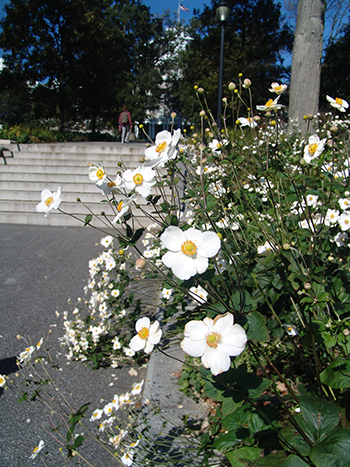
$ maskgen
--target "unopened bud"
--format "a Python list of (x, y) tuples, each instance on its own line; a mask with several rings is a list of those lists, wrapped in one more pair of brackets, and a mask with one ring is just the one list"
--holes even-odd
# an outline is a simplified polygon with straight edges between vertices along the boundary
[(330, 128), (330, 132), (335, 134), (335, 132), (336, 134), (338, 130), (337, 126), (331, 126)]
[(310, 283), (306, 283), (305, 282), (304, 287), (306, 290), (310, 290), (311, 288), (311, 284)]
[(238, 76), (239, 77), (241, 78), (243, 75), (243, 73), (239, 73)]
[(201, 87), (199, 87), (198, 90), (199, 93), (204, 93), (204, 89)]
[(228, 86), (229, 91), (233, 91), (237, 88), (236, 87), (235, 83), (231, 82), (230, 82)]
[(171, 114), (171, 118), (173, 118), (173, 120), (176, 116), (176, 112), (172, 112)]
[(244, 88), (248, 88), (250, 87), (252, 83), (250, 79), (246, 78), (246, 80), (245, 78), (243, 82), (243, 86)]
[(257, 122), (260, 122), (261, 118), (261, 117), (257, 115), (253, 117), (255, 118), (253, 119)]
[(144, 268), (146, 264), (146, 260), (143, 258), (138, 258), (135, 263), (135, 268), (138, 269), (142, 269)]
[(206, 113), (203, 109), (202, 112), (201, 110), (199, 115), (201, 116), (199, 117), (205, 117)]

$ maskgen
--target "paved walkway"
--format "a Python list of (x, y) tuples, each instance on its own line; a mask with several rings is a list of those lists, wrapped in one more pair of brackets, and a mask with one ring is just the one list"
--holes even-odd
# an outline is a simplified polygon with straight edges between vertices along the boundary
[[(91, 229), (81, 228), (47, 227), (0, 224), (0, 374), (8, 373), (11, 378), (16, 370), (15, 358), (25, 347), (24, 341), (16, 338), (18, 334), (31, 338), (34, 344), (47, 335), (49, 328), (53, 331), (49, 339), (49, 348), (53, 354), (61, 350), (57, 339), (63, 335), (62, 319), (55, 316), (55, 311), (72, 310), (67, 301), (70, 296), (73, 300), (83, 295), (83, 287), (88, 277), (88, 261), (99, 254), (103, 248), (99, 243), (103, 235)], [(25, 402), (19, 403), (15, 394), (11, 390), (0, 391), (0, 467), (24, 467), (42, 464), (38, 456), (34, 461), (28, 459), (41, 438), (45, 441), (47, 454), (44, 459), (48, 467), (57, 467), (65, 465), (64, 459), (59, 457), (58, 446), (45, 431), (40, 414), (35, 413)], [(79, 406), (87, 402), (91, 402), (91, 408), (101, 407), (100, 397), (105, 398), (105, 403), (113, 399), (114, 394), (126, 392), (132, 385), (146, 376), (146, 369), (136, 369), (137, 376), (129, 376), (130, 367), (119, 369), (105, 369), (94, 371), (79, 363), (71, 363), (67, 366), (64, 361), (64, 378), (68, 388), (73, 394)], [(86, 449), (88, 459), (97, 467), (108, 467), (110, 459), (94, 442), (93, 449)]]
[[(62, 320), (55, 315), (55, 311), (73, 310), (67, 302), (68, 298), (75, 299), (83, 294), (83, 288), (88, 277), (88, 261), (102, 251), (100, 240), (103, 234), (88, 228), (78, 227), (49, 227), (0, 224), (0, 372), (12, 376), (16, 370), (15, 358), (25, 347), (24, 342), (15, 338), (18, 334), (28, 337), (35, 343), (51, 329), (49, 344), (50, 352), (55, 353), (62, 351), (57, 340), (64, 334)], [(79, 406), (90, 401), (92, 409), (102, 406), (101, 396), (105, 402), (112, 400), (115, 393), (122, 393), (130, 389), (132, 384), (146, 377), (148, 381), (144, 397), (155, 398), (166, 416), (177, 424), (181, 424), (182, 417), (188, 414), (191, 419), (199, 420), (207, 410), (187, 398), (177, 389), (176, 382), (181, 363), (158, 352), (153, 352), (147, 370), (133, 367), (137, 374), (133, 376), (129, 374), (130, 367), (93, 371), (80, 363), (66, 364), (63, 357), (64, 380)], [(33, 412), (25, 402), (19, 403), (13, 391), (0, 391), (0, 467), (23, 467), (42, 464), (38, 457), (33, 461), (29, 459), (33, 449), (42, 438), (45, 442), (45, 462), (48, 467), (58, 467), (66, 465), (63, 458), (59, 458), (57, 445), (45, 431), (40, 415)], [(95, 442), (90, 446), (86, 444), (84, 454), (95, 467), (110, 467), (110, 458)], [(149, 421), (159, 435), (167, 434), (159, 419)], [(168, 350), (174, 357), (182, 359), (184, 355), (176, 342)], [(157, 302), (157, 298), (147, 288), (147, 293), (141, 288), (139, 294), (145, 300)], [(171, 449), (181, 454), (174, 466), (182, 466), (181, 453), (183, 445), (172, 445)], [(197, 462), (189, 463), (185, 464), (194, 466)]]

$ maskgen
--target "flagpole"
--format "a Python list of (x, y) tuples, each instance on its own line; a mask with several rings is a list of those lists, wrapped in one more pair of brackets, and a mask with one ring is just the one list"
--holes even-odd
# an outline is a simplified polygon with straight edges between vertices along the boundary
[(179, 0), (178, 5), (178, 23), (180, 23), (180, 0)]

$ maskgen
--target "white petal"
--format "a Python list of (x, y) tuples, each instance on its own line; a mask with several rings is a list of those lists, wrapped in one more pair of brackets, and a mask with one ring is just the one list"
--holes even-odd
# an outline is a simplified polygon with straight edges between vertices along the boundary
[(202, 321), (192, 320), (186, 324), (184, 331), (184, 336), (196, 341), (200, 340), (205, 339), (206, 334), (209, 332), (208, 326)]
[(209, 262), (208, 258), (197, 255), (194, 259), (193, 261), (194, 261), (198, 274), (202, 274), (207, 270)]
[(147, 343), (146, 344), (143, 350), (144, 350), (144, 352), (148, 354), (152, 352), (154, 347), (154, 346), (149, 340), (145, 342)]
[(173, 264), (177, 261), (178, 257), (182, 256), (184, 255), (180, 252), (176, 252), (168, 251), (162, 258), (162, 263), (163, 261), (164, 265), (170, 268), (172, 268)]
[(160, 235), (160, 240), (161, 240), (165, 248), (172, 251), (179, 251), (181, 250), (181, 246), (186, 240), (186, 236), (184, 232), (178, 227), (174, 226), (170, 226), (165, 229), (165, 230), (161, 236)]
[(150, 327), (150, 319), (147, 317), (141, 317), (136, 323), (135, 328), (138, 333), (142, 328), (146, 328), (149, 329)]
[(213, 232), (203, 232), (200, 237), (197, 250), (198, 255), (209, 258), (215, 256), (218, 252), (221, 246), (221, 241), (217, 234)]
[(230, 367), (231, 361), (229, 356), (225, 350), (222, 346), (218, 345), (216, 348), (208, 347), (205, 353), (202, 357), (202, 363), (205, 368), (210, 368), (213, 375), (217, 375), (228, 370)]
[(183, 351), (189, 355), (193, 357), (201, 357), (205, 352), (207, 347), (205, 339), (201, 341), (194, 341), (189, 338), (185, 337), (180, 344)]
[(219, 316), (215, 321), (214, 327), (215, 331), (222, 335), (228, 335), (233, 328), (233, 315), (230, 313), (226, 313), (226, 314)]
[(145, 347), (146, 342), (143, 338), (142, 340), (138, 335), (135, 335), (131, 340), (129, 344), (129, 348), (135, 351), (135, 352), (141, 350)]
[(177, 277), (182, 280), (187, 280), (191, 277), (195, 275), (197, 272), (195, 261), (191, 258), (183, 254), (181, 254), (173, 264), (172, 267), (172, 271), (176, 277)]

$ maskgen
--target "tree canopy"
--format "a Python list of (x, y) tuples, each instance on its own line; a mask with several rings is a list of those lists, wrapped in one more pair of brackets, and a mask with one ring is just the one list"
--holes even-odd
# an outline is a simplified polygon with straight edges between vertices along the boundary
[[(288, 27), (283, 21), (281, 14), (280, 7), (271, 0), (230, 0), (231, 12), (225, 27), (224, 64), (224, 71), (223, 78), (224, 86), (232, 81), (236, 81), (238, 73), (242, 73), (254, 83), (254, 95), (256, 103), (266, 103), (266, 89), (272, 82), (281, 79), (287, 75), (288, 70), (284, 67), (280, 52), (286, 50), (290, 51), (292, 46), (292, 35)], [(181, 103), (184, 113), (189, 116), (193, 115), (198, 109), (193, 93), (193, 85), (199, 85), (205, 89), (210, 108), (215, 115), (216, 108), (219, 64), (220, 42), (220, 25), (215, 18), (215, 9), (216, 3), (212, 0), (212, 7), (206, 7), (202, 13), (197, 12), (191, 23), (189, 33), (193, 39), (181, 56), (182, 77), (179, 86)]]
[[(34, 119), (56, 116), (62, 129), (67, 122), (74, 122), (78, 119), (91, 121), (93, 132), (99, 119), (105, 122), (115, 120), (122, 103), (134, 108), (134, 119), (142, 119), (147, 108), (154, 107), (161, 78), (160, 74), (151, 70), (159, 54), (157, 38), (162, 36), (162, 21), (152, 17), (148, 8), (138, 0), (121, 1), (104, 0), (12, 0), (5, 6), (6, 16), (1, 22), (3, 31), (0, 37), (0, 46), (4, 49), (5, 71), (0, 75), (3, 92), (11, 100), (16, 92), (16, 114), (12, 113), (12, 119)], [(18, 91), (22, 89), (22, 106), (18, 100)]]

